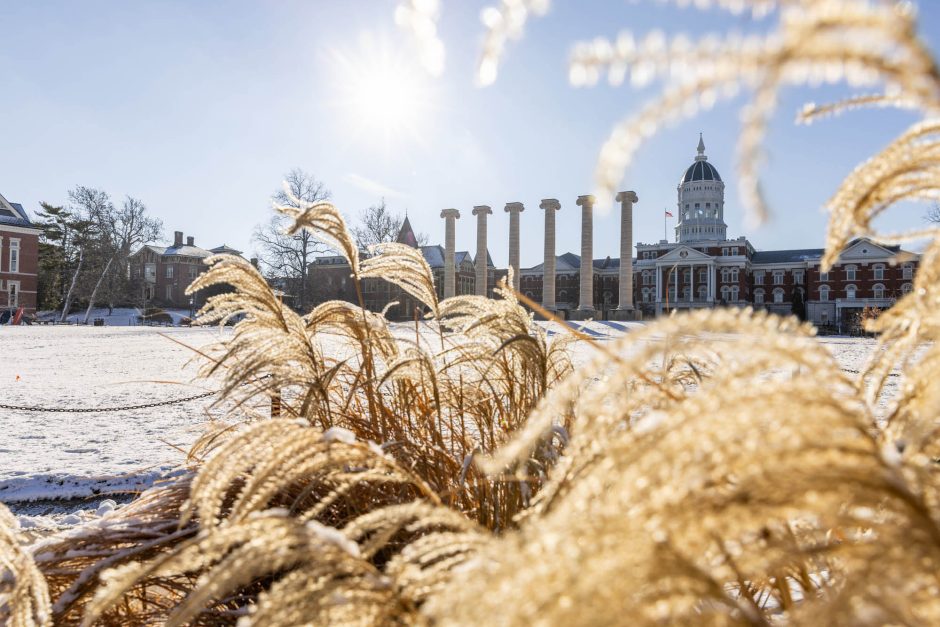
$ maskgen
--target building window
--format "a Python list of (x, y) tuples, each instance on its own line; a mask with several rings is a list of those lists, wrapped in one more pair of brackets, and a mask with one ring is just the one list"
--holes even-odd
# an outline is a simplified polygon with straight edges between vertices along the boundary
[(856, 286), (852, 285), (848, 285), (846, 288), (846, 298), (850, 300), (856, 299)]
[(830, 288), (826, 285), (822, 285), (819, 289), (819, 301), (829, 301), (829, 296)]
[(793, 273), (793, 280), (794, 284), (798, 285), (802, 285), (804, 282), (804, 272), (801, 270), (794, 270)]
[(875, 284), (873, 287), (873, 296), (877, 299), (881, 299), (885, 297), (885, 289), (884, 285), (880, 284)]
[(773, 285), (784, 285), (784, 271), (775, 271), (773, 274)]
[(691, 300), (691, 288), (689, 287), (683, 287), (682, 296), (685, 301)]
[(20, 240), (11, 238), (10, 241), (9, 264), (9, 272), (14, 273), (19, 273), (19, 262)]
[(829, 280), (829, 273), (827, 272), (820, 272), (819, 277), (819, 281), (824, 282)]
[(764, 289), (756, 289), (754, 292), (754, 304), (764, 304)]
[(723, 286), (720, 291), (721, 293), (721, 299), (727, 302), (729, 299), (730, 288), (727, 286)]
[(784, 302), (784, 289), (778, 288), (773, 291), (773, 302), (776, 304), (780, 304)]
[(909, 263), (905, 263), (902, 267), (902, 279), (909, 279), (913, 278), (913, 266)]
[(173, 286), (168, 284), (165, 288), (165, 293), (167, 302), (168, 301), (172, 301), (173, 299)]
[(828, 311), (824, 310), (820, 313), (820, 320), (822, 325), (827, 325), (828, 323), (829, 314)]
[(754, 281), (755, 285), (763, 285), (764, 281), (764, 272), (760, 271), (754, 273)]
[(722, 248), (721, 251), (722, 251), (721, 254), (723, 256), (727, 256), (728, 254), (728, 248)]
[(906, 283), (902, 285), (901, 290), (902, 294), (905, 295), (910, 294), (912, 290), (912, 286), (910, 283)]
[(731, 300), (736, 303), (739, 299), (739, 287), (735, 285), (731, 287), (730, 292), (731, 296)]
[(731, 282), (737, 282), (739, 278), (739, 272), (737, 268), (732, 268), (730, 271)]
[(197, 267), (195, 266), (190, 266), (189, 269), (189, 279), (195, 279), (197, 275)]
[(884, 266), (880, 264), (873, 267), (873, 279), (879, 281), (884, 280)]
[(853, 281), (857, 280), (856, 277), (856, 270), (857, 270), (855, 266), (848, 266), (845, 268), (846, 276), (846, 280)]
[(707, 299), (707, 289), (705, 285), (701, 284), (700, 284), (698, 288), (698, 298), (703, 301)]
[(733, 256), (737, 256), (738, 254), (738, 248), (736, 247), (732, 247), (731, 250), (731, 255)]
[(174, 267), (173, 265), (167, 265), (166, 267), (165, 274), (165, 278), (170, 279), (172, 279), (174, 275), (173, 271)]
[(146, 281), (153, 282), (156, 280), (156, 264), (152, 263), (146, 263), (144, 269), (144, 277)]
[(12, 308), (18, 307), (18, 303), (20, 288), (20, 281), (7, 281), (8, 302), (8, 306)]
[(729, 282), (730, 270), (724, 267), (721, 271), (721, 281), (724, 282)]

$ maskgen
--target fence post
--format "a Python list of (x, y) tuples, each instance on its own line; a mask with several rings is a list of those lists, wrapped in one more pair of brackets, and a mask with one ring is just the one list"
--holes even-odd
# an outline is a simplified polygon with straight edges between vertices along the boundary
[(281, 391), (277, 390), (272, 394), (271, 401), (271, 418), (275, 418), (280, 417), (281, 413)]

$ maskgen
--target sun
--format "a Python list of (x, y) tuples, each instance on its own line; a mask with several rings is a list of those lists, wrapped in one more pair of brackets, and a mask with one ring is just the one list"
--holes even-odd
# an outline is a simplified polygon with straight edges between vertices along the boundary
[(362, 50), (355, 56), (349, 56), (338, 52), (334, 54), (335, 68), (338, 73), (337, 99), (354, 131), (383, 137), (387, 143), (419, 138), (432, 110), (433, 94), (429, 78), (411, 56), (396, 51), (385, 41), (368, 38), (363, 41)]

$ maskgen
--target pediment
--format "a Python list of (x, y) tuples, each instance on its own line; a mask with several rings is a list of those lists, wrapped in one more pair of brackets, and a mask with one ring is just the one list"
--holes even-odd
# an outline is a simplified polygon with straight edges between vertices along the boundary
[(706, 254), (687, 246), (679, 246), (661, 257), (657, 258), (656, 262), (670, 262), (679, 263), (693, 261), (706, 261), (714, 259)]
[(889, 258), (895, 256), (894, 252), (866, 238), (862, 238), (844, 250), (839, 256), (839, 262), (845, 262), (851, 260), (882, 259)]

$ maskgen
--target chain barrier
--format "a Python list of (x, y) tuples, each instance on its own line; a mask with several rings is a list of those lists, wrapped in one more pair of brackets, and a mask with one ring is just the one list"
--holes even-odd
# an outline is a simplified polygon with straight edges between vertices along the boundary
[(0, 404), (0, 409), (19, 411), (42, 413), (94, 413), (126, 411), (172, 405), (191, 401), (209, 397), (214, 395), (218, 392), (213, 391), (187, 397), (169, 400), (129, 406), (98, 408), (79, 408), (57, 407), (35, 407)]

